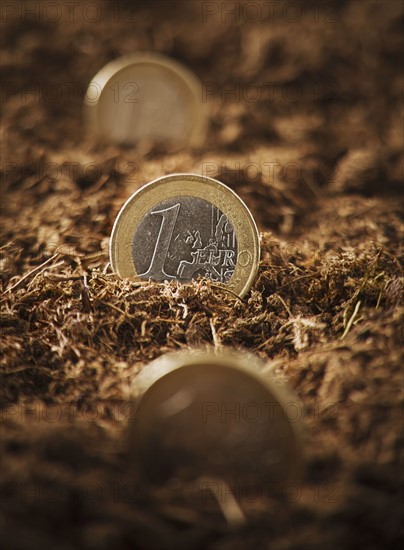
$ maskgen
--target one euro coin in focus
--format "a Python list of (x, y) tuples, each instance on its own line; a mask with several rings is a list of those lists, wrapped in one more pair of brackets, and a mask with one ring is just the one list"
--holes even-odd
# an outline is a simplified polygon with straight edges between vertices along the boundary
[(118, 145), (131, 145), (141, 143), (158, 144), (168, 151), (174, 151), (187, 146), (196, 147), (203, 145), (206, 133), (206, 105), (202, 100), (202, 87), (197, 77), (185, 66), (167, 57), (152, 53), (140, 53), (119, 58), (107, 64), (95, 75), (88, 87), (84, 102), (84, 117), (89, 137)]
[(133, 280), (166, 281), (174, 280), (185, 283), (202, 276), (220, 285), (224, 285), (240, 296), (245, 295), (253, 283), (258, 270), (260, 251), (258, 230), (251, 213), (240, 197), (224, 184), (212, 178), (194, 174), (172, 174), (155, 180), (136, 191), (126, 202), (120, 211), (113, 226), (110, 242), (110, 259), (112, 268), (119, 276)]

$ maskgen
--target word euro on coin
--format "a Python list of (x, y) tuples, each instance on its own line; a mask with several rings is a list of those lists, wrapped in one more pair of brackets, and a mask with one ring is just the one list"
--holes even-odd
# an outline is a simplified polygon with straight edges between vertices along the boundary
[(241, 487), (256, 483), (262, 488), (268, 483), (282, 484), (298, 480), (303, 470), (302, 436), (303, 428), (301, 416), (295, 412), (303, 409), (287, 385), (276, 383), (268, 374), (262, 375), (262, 364), (253, 356), (242, 352), (206, 350), (194, 350), (170, 353), (162, 356), (147, 365), (136, 377), (133, 420), (129, 428), (129, 446), (134, 465), (138, 466), (150, 481), (159, 483), (171, 478), (190, 479), (205, 476), (218, 480), (223, 479), (232, 486), (236, 482)]
[(251, 286), (257, 274), (260, 252), (258, 231), (252, 215), (242, 200), (230, 189), (221, 182), (205, 176), (190, 174), (174, 174), (159, 178), (136, 191), (126, 202), (119, 213), (113, 227), (110, 243), (110, 259), (113, 270), (122, 277), (135, 280), (170, 281), (188, 282), (200, 276), (204, 276), (219, 284), (223, 284), (241, 296), (245, 295)]
[(193, 73), (179, 63), (161, 55), (146, 53), (122, 57), (107, 64), (95, 76), (89, 85), (85, 99), (84, 112), (89, 136), (120, 145), (130, 145), (141, 142), (159, 143), (169, 150), (176, 150), (186, 146), (202, 146), (206, 133), (206, 121), (204, 105), (201, 96), (201, 84)]

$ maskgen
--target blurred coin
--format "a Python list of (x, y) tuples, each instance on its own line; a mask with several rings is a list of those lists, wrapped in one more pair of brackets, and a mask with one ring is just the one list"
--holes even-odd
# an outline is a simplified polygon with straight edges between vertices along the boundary
[(173, 174), (155, 180), (134, 193), (123, 206), (113, 226), (110, 243), (110, 259), (113, 270), (122, 277), (157, 281), (176, 280), (180, 282), (186, 282), (203, 275), (218, 284), (224, 284), (242, 297), (249, 289), (257, 274), (260, 251), (258, 231), (251, 214), (242, 200), (230, 189), (219, 181), (201, 175), (185, 174)]
[(152, 482), (163, 482), (173, 478), (188, 480), (204, 477), (224, 480), (233, 488), (235, 484), (240, 489), (251, 484), (256, 484), (255, 491), (268, 489), (272, 483), (272, 488), (282, 492), (287, 482), (298, 481), (302, 470), (301, 419), (302, 409), (297, 399), (285, 388), (262, 374), (262, 365), (249, 354), (227, 351), (196, 351), (166, 354), (143, 368), (136, 380), (137, 393), (139, 397), (129, 432), (130, 455), (144, 476)]
[(89, 135), (112, 143), (130, 145), (141, 141), (160, 144), (169, 150), (175, 150), (188, 145), (197, 147), (203, 143), (206, 131), (205, 109), (201, 97), (201, 84), (193, 73), (179, 63), (161, 55), (147, 53), (122, 57), (109, 63), (96, 74), (88, 87), (85, 99), (85, 116)]

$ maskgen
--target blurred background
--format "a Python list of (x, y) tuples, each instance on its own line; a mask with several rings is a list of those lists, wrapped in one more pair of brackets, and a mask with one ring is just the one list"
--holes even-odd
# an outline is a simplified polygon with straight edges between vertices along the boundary
[[(43, 174), (58, 175), (61, 170), (80, 188), (89, 188), (98, 182), (105, 171), (128, 181), (130, 190), (153, 177), (181, 169), (182, 157), (171, 156), (143, 168), (142, 159), (158, 154), (144, 146), (130, 151), (94, 148), (95, 143), (86, 143), (82, 117), (82, 105), (89, 82), (106, 63), (124, 54), (149, 51), (163, 53), (181, 62), (194, 71), (201, 81), (201, 101), (209, 112), (209, 132), (203, 149), (186, 162), (188, 169), (220, 177), (239, 191), (255, 212), (261, 228), (275, 230), (279, 233), (296, 233), (309, 220), (302, 214), (318, 195), (319, 188), (327, 184), (331, 190), (386, 195), (399, 187), (402, 174), (400, 155), (402, 144), (401, 102), (403, 85), (400, 61), (402, 52), (402, 5), (396, 1), (292, 2), (116, 1), (97, 2), (53, 2), (7, 1), (2, 6), (2, 159), (6, 184), (11, 186), (22, 177), (38, 170)], [(276, 190), (268, 190), (268, 184), (275, 184)], [(254, 182), (254, 190), (244, 183)]]

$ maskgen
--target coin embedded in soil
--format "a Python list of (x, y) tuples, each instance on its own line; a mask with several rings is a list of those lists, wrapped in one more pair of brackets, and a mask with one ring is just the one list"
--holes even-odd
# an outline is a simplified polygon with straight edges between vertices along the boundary
[(219, 181), (205, 176), (190, 174), (175, 174), (160, 178), (142, 187), (129, 198), (120, 211), (113, 227), (110, 243), (110, 259), (113, 270), (122, 277), (137, 280), (165, 281), (176, 280), (184, 284), (202, 275), (218, 284), (222, 284), (242, 296), (249, 290), (257, 273), (260, 253), (258, 231), (252, 215), (242, 200), (230, 189)]
[(171, 478), (190, 480), (205, 476), (226, 481), (232, 486), (236, 483), (239, 488), (252, 483), (268, 488), (268, 483), (280, 484), (298, 480), (302, 471), (301, 427), (298, 401), (285, 386), (275, 383), (269, 375), (262, 375), (262, 366), (254, 356), (231, 351), (195, 351), (179, 352), (164, 355), (144, 367), (136, 379), (135, 413), (129, 429), (130, 456), (146, 478), (153, 482), (164, 482)]
[(143, 141), (162, 144), (167, 150), (175, 150), (187, 146), (199, 146), (203, 143), (206, 132), (205, 106), (201, 98), (201, 86), (196, 76), (181, 64), (164, 56), (150, 53), (122, 57), (109, 63), (96, 74), (88, 87), (85, 99), (85, 117), (89, 135), (110, 142), (121, 145), (129, 145)]

